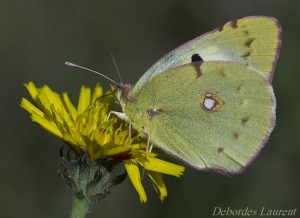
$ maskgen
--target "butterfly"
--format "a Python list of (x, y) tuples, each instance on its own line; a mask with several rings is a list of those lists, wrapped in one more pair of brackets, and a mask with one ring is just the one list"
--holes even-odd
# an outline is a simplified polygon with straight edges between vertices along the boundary
[(114, 113), (119, 117), (130, 122), (137, 131), (145, 136), (153, 144), (167, 153), (200, 170), (212, 170), (222, 173), (233, 174), (242, 172), (257, 156), (267, 142), (275, 124), (275, 117), (276, 101), (272, 86), (272, 79), (279, 56), (281, 44), (281, 25), (275, 18), (263, 16), (251, 16), (229, 22), (180, 46), (159, 59), (140, 79), (135, 86), (127, 84), (113, 84), (113, 89), (123, 111)]

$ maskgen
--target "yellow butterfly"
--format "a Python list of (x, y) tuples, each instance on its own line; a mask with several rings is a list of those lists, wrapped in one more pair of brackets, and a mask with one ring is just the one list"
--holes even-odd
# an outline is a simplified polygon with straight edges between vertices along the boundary
[(144, 135), (149, 141), (169, 154), (200, 170), (214, 170), (219, 172), (232, 174), (242, 172), (257, 156), (268, 140), (275, 124), (275, 114), (276, 102), (271, 84), (281, 45), (281, 28), (279, 23), (275, 18), (262, 16), (252, 16), (229, 22), (204, 35), (198, 37), (182, 45), (164, 56), (149, 69), (134, 86), (126, 84), (113, 84), (114, 93), (122, 107), (123, 113), (115, 112), (117, 116), (131, 123), (136, 130)]

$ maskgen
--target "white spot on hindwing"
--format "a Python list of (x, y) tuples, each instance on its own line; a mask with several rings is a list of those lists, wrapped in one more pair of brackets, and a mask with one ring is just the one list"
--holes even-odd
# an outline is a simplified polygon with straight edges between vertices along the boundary
[(210, 112), (214, 112), (218, 110), (224, 103), (221, 99), (214, 94), (210, 92), (207, 92), (201, 99), (201, 105), (204, 110)]
[(214, 99), (206, 98), (204, 100), (204, 104), (203, 104), (206, 109), (209, 110), (213, 110), (211, 109), (215, 106), (216, 102)]

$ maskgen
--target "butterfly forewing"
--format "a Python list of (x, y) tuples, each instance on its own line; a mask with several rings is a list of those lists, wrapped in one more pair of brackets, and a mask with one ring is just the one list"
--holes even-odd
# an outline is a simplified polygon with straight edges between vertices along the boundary
[(278, 58), (279, 51), (281, 44), (281, 28), (279, 22), (274, 18), (262, 16), (258, 16), (256, 17), (246, 17), (238, 20), (234, 20), (223, 25), (210, 32), (188, 42), (175, 49), (164, 56), (153, 65), (141, 78), (136, 85), (133, 91), (134, 94), (138, 93), (148, 81), (163, 72), (171, 68), (190, 63), (193, 55), (198, 55), (204, 62), (209, 61), (223, 61), (236, 62), (260, 73), (271, 83), (273, 74)]

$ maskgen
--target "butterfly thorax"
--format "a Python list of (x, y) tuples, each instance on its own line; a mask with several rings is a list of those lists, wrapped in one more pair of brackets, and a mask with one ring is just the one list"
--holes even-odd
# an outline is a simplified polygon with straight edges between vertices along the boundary
[(123, 113), (118, 113), (118, 117), (122, 119), (132, 123), (133, 127), (139, 132), (143, 134), (145, 132), (141, 130), (143, 130), (147, 129), (148, 124), (149, 120), (149, 116), (147, 110), (141, 110), (138, 103), (136, 98), (135, 97), (132, 93), (132, 88), (133, 90), (134, 86), (129, 84), (111, 84), (112, 89), (115, 96), (120, 105), (121, 105)]

